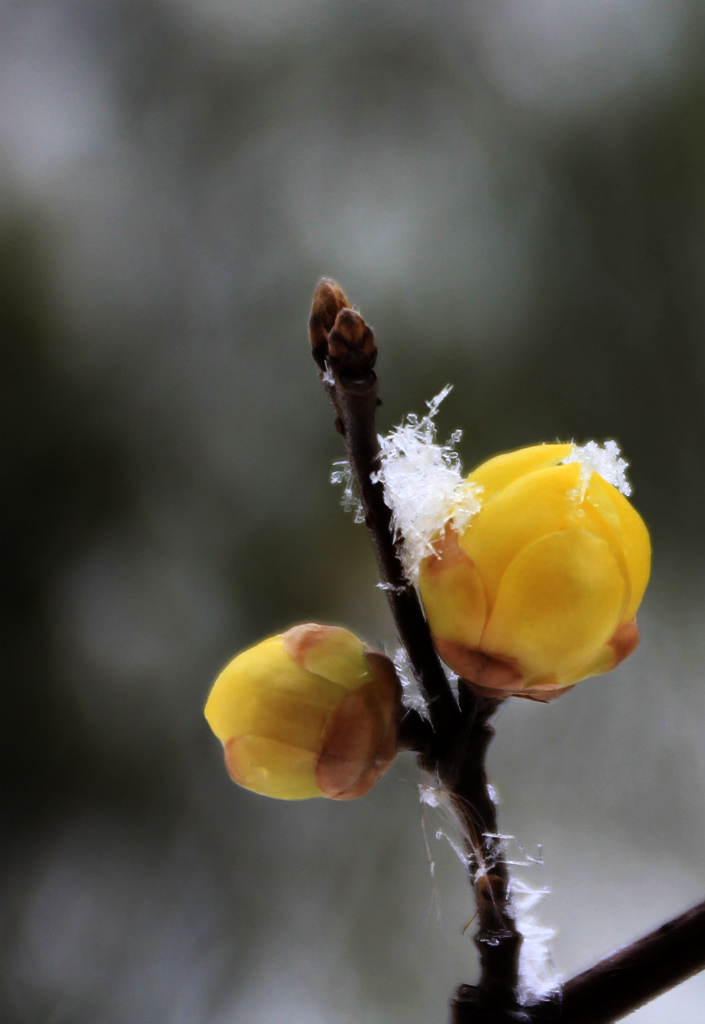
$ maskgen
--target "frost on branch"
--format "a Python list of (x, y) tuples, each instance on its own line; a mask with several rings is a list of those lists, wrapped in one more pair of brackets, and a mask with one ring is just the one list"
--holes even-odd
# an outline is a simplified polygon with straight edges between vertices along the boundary
[[(469, 857), (463, 847), (463, 833), (449, 794), (443, 787), (432, 783), (419, 784), (419, 798), (422, 809), (422, 826), (431, 875), (435, 876), (435, 864), (426, 831), (426, 814), (438, 817), (440, 823), (435, 829), (435, 839), (447, 841), (466, 869), (472, 872), (474, 884), (492, 871), (500, 860), (516, 869), (534, 872), (542, 867), (544, 861), (539, 847), (537, 856), (531, 856), (513, 836), (501, 833), (485, 833), (482, 848), (474, 850), (474, 857)], [(550, 893), (547, 887), (535, 887), (514, 875), (509, 884), (509, 895), (512, 913), (522, 937), (519, 964), (517, 998), (521, 1006), (534, 1005), (550, 997), (560, 986), (562, 978), (555, 968), (550, 951), (549, 944), (556, 930), (540, 923), (534, 912), (536, 906)], [(479, 941), (494, 946), (503, 936), (499, 934), (484, 934)]]
[(417, 583), (419, 566), (422, 559), (431, 553), (433, 537), (452, 519), (460, 532), (480, 509), (480, 487), (463, 480), (460, 459), (455, 449), (462, 432), (455, 431), (445, 444), (436, 444), (436, 427), (434, 419), (440, 405), (452, 388), (449, 384), (433, 399), (427, 403), (428, 413), (420, 419), (414, 414), (410, 414), (386, 436), (380, 436), (381, 468), (372, 481), (383, 483), (386, 503), (392, 510), (395, 539), (403, 538), (401, 558), (405, 573), (410, 582)]
[(583, 446), (574, 445), (571, 453), (563, 462), (567, 463), (578, 462), (581, 468), (581, 489), (586, 490), (592, 471), (596, 472), (605, 480), (626, 496), (631, 495), (631, 487), (626, 477), (627, 461), (622, 458), (620, 448), (614, 440), (607, 440), (602, 447), (594, 441), (590, 441)]
[(534, 906), (550, 892), (547, 888), (534, 888), (515, 877), (510, 882), (510, 893), (517, 926), (523, 938), (520, 952), (518, 998), (521, 1005), (533, 1005), (547, 998), (559, 988), (562, 978), (554, 966), (549, 947), (549, 943), (555, 934), (555, 929), (542, 925), (534, 915), (530, 913)]
[(419, 691), (408, 656), (405, 648), (400, 643), (394, 654), (393, 663), (402, 687), (402, 703), (405, 708), (415, 711), (424, 718), (428, 720), (428, 709), (425, 701)]
[(358, 524), (365, 522), (364, 509), (354, 489), (354, 484), (352, 470), (348, 460), (341, 460), (333, 463), (333, 470), (331, 474), (331, 483), (343, 486), (343, 494), (341, 500), (342, 505), (345, 511), (354, 513), (354, 521)]

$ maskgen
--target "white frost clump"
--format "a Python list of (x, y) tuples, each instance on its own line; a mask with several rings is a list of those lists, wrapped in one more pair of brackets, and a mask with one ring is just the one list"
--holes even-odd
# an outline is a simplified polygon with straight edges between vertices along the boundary
[(434, 418), (441, 403), (452, 389), (449, 384), (433, 399), (427, 403), (429, 413), (420, 419), (413, 413), (387, 435), (379, 437), (382, 466), (372, 481), (381, 481), (384, 487), (385, 501), (392, 511), (395, 536), (403, 538), (402, 563), (409, 582), (417, 583), (420, 561), (432, 552), (432, 538), (452, 519), (459, 532), (481, 508), (479, 485), (466, 483), (462, 475), (460, 460), (455, 448), (462, 434), (459, 430), (453, 433), (446, 444), (437, 444)]
[(607, 440), (602, 447), (592, 440), (583, 446), (574, 444), (570, 455), (562, 462), (567, 463), (578, 462), (581, 467), (581, 482), (583, 490), (587, 487), (591, 473), (596, 471), (600, 476), (626, 496), (631, 495), (631, 487), (626, 477), (627, 461), (622, 458), (620, 448), (614, 440)]
[(529, 911), (550, 892), (547, 888), (535, 889), (514, 877), (510, 883), (510, 893), (517, 926), (523, 937), (520, 953), (519, 968), (519, 983), (517, 995), (520, 1005), (534, 1005), (557, 990), (562, 980), (561, 975), (555, 970), (548, 944), (555, 934), (555, 929), (541, 925)]
[(421, 804), (434, 808), (439, 808), (444, 803), (445, 792), (441, 787), (428, 783), (418, 784), (419, 798)]
[(394, 654), (393, 663), (402, 686), (402, 704), (407, 709), (414, 710), (424, 718), (428, 718), (428, 709), (425, 701), (419, 691), (413, 673), (406, 649), (400, 643)]

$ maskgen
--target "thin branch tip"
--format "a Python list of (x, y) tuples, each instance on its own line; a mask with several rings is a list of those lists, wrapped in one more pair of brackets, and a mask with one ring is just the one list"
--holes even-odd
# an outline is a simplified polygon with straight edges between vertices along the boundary
[(380, 445), (377, 433), (378, 380), (373, 368), (377, 353), (373, 333), (359, 313), (346, 304), (347, 298), (336, 283), (324, 278), (316, 290), (309, 327), (314, 357), (323, 371), (322, 384), (336, 412), (367, 525), (376, 550), (381, 578), (399, 633), (428, 711), (430, 725), (413, 713), (402, 724), (401, 746), (416, 751), (423, 768), (439, 779), (448, 792), (462, 829), (468, 864), (478, 904), (481, 974), (478, 992), (484, 1005), (515, 1009), (520, 938), (511, 910), (508, 872), (501, 849), (494, 850), (492, 893), (480, 893), (478, 869), (481, 865), (483, 836), (497, 832), (496, 812), (484, 771), (484, 754), (493, 732), (486, 722), (498, 703), (469, 693), (462, 693), (462, 711), (439, 659), (416, 590), (408, 582), (401, 559), (400, 540), (395, 538), (391, 507), (386, 503), (384, 486), (379, 478)]
[(377, 355), (374, 333), (357, 310), (353, 308), (341, 287), (332, 278), (322, 278), (315, 289), (309, 321), (309, 335), (314, 359), (323, 371), (330, 369), (342, 384), (359, 390), (361, 385), (371, 387), (376, 381), (373, 371)]

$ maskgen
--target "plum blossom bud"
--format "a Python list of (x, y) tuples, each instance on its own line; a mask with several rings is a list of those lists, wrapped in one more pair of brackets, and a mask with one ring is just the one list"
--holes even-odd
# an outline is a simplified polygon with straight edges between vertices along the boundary
[[(441, 658), (479, 694), (493, 697), (522, 696), (545, 701), (560, 695), (580, 679), (609, 671), (636, 649), (639, 639), (635, 616), (650, 574), (650, 542), (644, 522), (620, 490), (593, 469), (596, 455), (605, 455), (592, 442), (582, 450), (569, 443), (534, 446), (495, 457), (479, 466), (468, 478), (480, 494), (480, 511), (456, 533), (451, 520), (434, 544), (433, 552), (421, 562), (419, 586), (429, 625)], [(624, 463), (615, 457), (604, 474), (622, 484)]]
[(366, 794), (395, 758), (402, 689), (392, 663), (386, 656), (367, 649), (359, 639), (343, 628), (307, 623), (265, 640), (238, 655), (219, 675), (206, 702), (205, 716), (213, 732), (223, 744), (226, 767), (234, 781), (253, 792), (284, 799), (302, 799), (320, 796), (349, 800)]

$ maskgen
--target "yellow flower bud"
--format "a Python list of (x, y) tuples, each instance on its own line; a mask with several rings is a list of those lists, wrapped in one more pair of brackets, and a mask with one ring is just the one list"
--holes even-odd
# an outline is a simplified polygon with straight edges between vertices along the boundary
[(550, 701), (584, 678), (608, 671), (632, 652), (640, 640), (635, 618), (650, 572), (650, 542), (644, 522), (621, 492), (596, 473), (569, 459), (575, 447), (570, 444), (532, 446), (495, 457), (479, 466), (467, 479), (481, 488), (481, 509), (458, 534), (450, 523), (434, 545), (434, 552), (421, 563), (419, 586), (429, 625), (441, 658), (480, 694), (495, 697), (515, 695)]
[(368, 649), (352, 633), (339, 627), (305, 624), (265, 640), (235, 657), (218, 676), (206, 703), (205, 716), (214, 734), (223, 742), (226, 767), (234, 781), (253, 792), (284, 799), (302, 799), (320, 796), (346, 800), (366, 794), (389, 766), (396, 752), (401, 693), (399, 681), (390, 659)]

